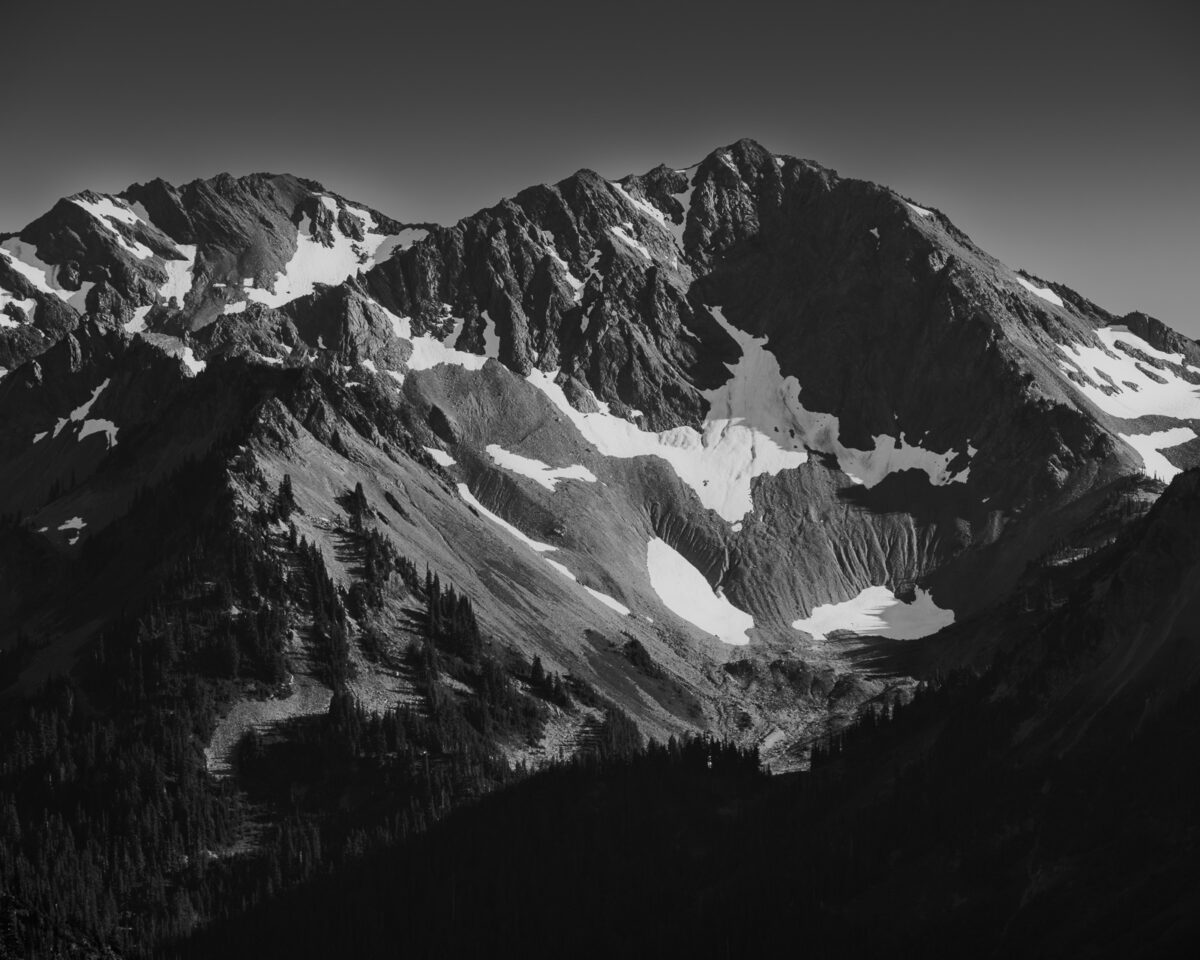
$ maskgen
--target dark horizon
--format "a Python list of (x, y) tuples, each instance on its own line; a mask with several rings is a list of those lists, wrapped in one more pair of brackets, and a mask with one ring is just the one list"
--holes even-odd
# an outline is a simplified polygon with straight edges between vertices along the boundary
[(27, 40), (5, 54), (9, 70), (8, 149), (0, 152), (0, 230), (17, 230), (66, 195), (90, 188), (109, 193), (157, 176), (178, 183), (223, 172), (289, 171), (403, 220), (451, 223), (538, 182), (554, 182), (585, 166), (613, 179), (664, 164), (687, 167), (717, 147), (747, 136), (778, 153), (805, 157), (848, 176), (876, 181), (944, 212), (986, 250), (1010, 265), (1068, 285), (1116, 314), (1142, 309), (1192, 337), (1200, 336), (1197, 214), (1200, 134), (1194, 111), (1200, 68), (1188, 47), (1196, 19), (1185, 4), (1011, 3), (1002, 11), (938, 1), (902, 5), (871, 2), (781, 10), (767, 4), (609, 4), (598, 14), (540, 2), (504, 8), (360, 3), (333, 11), (304, 3), (193, 6), (133, 0), (119, 19), (102, 8), (21, 7), (9, 13), (10, 35)]

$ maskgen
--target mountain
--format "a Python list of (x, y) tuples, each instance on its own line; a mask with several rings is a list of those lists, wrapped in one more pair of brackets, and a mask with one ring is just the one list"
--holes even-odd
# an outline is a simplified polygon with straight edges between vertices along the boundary
[[(419, 833), (463, 804), (559, 760), (637, 753), (643, 740), (714, 736), (782, 771), (803, 768), (826, 737), (910, 699), (919, 684), (964, 668), (998, 677), (1013, 657), (1032, 659), (1010, 682), (1023, 689), (1056, 675), (1045, 632), (1088, 604), (1078, 592), (1124, 543), (1172, 480), (1200, 463), (1200, 346), (1141, 313), (1117, 318), (1068, 288), (1000, 264), (933, 208), (744, 139), (693, 165), (609, 181), (589, 171), (525, 191), (450, 227), (397, 221), (304, 179), (273, 175), (136, 185), (118, 195), (78, 194), (0, 243), (0, 666), (8, 732), (10, 822), (26, 823), (53, 782), (79, 794), (75, 870), (91, 879), (68, 895), (48, 877), (44, 852), (10, 831), (10, 858), (32, 890), (12, 907), (40, 937), (125, 950), (211, 919), (242, 876), (244, 904), (332, 864)], [(1126, 684), (1184, 696), (1190, 674), (1172, 660), (1173, 623), (1144, 623), (1155, 639), (1104, 673), (1065, 666), (1039, 729), (1079, 729)], [(167, 825), (178, 834), (156, 887), (101, 852), (119, 846), (123, 865), (161, 858)], [(1127, 572), (1137, 591), (1125, 625), (1168, 594), (1157, 580)], [(100, 759), (139, 771), (133, 794), (89, 771)], [(138, 826), (111, 833), (113, 790)], [(150, 904), (132, 927), (119, 919), (134, 900)], [(175, 888), (182, 862), (211, 865)]]

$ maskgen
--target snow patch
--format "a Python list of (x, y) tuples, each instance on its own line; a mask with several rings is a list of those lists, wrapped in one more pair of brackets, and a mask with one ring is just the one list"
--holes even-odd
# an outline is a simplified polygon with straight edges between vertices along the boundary
[(617, 225), (609, 228), (611, 233), (627, 247), (637, 252), (648, 261), (652, 261), (652, 257), (648, 249), (628, 232), (625, 225)]
[[(465, 319), (454, 317), (455, 325), (443, 342), (430, 335), (414, 336), (411, 329), (411, 318), (399, 316), (380, 304), (374, 304), (386, 314), (391, 322), (393, 333), (397, 338), (410, 341), (414, 350), (406, 363), (409, 371), (427, 370), (442, 364), (456, 365), (474, 371), (482, 368), (490, 357), (459, 350), (454, 347), (465, 325)], [(385, 371), (402, 385), (404, 376), (402, 372)]]
[(1184, 367), (1182, 355), (1166, 354), (1156, 349), (1120, 324), (1095, 330), (1100, 347), (1077, 342), (1057, 345), (1067, 359), (1059, 362), (1064, 371), (1083, 374), (1084, 384), (1068, 378), (1071, 385), (1103, 412), (1120, 419), (1133, 419), (1153, 415), (1183, 420), (1200, 419), (1200, 385), (1188, 381), (1178, 372), (1141, 363), (1124, 351), (1115, 348), (1115, 343), (1122, 342), (1160, 360)]
[(484, 322), (483, 333), (485, 357), (499, 359), (501, 341), (496, 329), (494, 322), (486, 309), (481, 312), (481, 317)]
[(196, 358), (191, 347), (184, 347), (181, 357), (182, 362), (192, 375), (196, 375), (203, 371), (206, 366), (206, 362)]
[(132, 333), (143, 332), (146, 328), (146, 318), (149, 312), (153, 309), (153, 305), (144, 305), (134, 309), (132, 318), (124, 325), (124, 329), (128, 332)]
[(1196, 434), (1191, 428), (1177, 427), (1146, 434), (1136, 435), (1118, 434), (1119, 438), (1137, 451), (1142, 458), (1147, 474), (1165, 483), (1168, 483), (1183, 470), (1172, 463), (1158, 451), (1185, 443), (1196, 438)]
[(424, 449), (434, 460), (438, 464), (445, 468), (455, 465), (456, 461), (449, 453), (438, 448), (426, 446)]
[(569, 479), (595, 483), (597, 478), (591, 471), (581, 465), (575, 465), (559, 468), (552, 468), (539, 460), (524, 457), (506, 450), (497, 443), (486, 446), (486, 451), (492, 460), (501, 467), (530, 479), (549, 490), (554, 490), (559, 481)]
[(56, 280), (57, 267), (41, 260), (37, 255), (35, 245), (25, 243), (15, 236), (0, 243), (0, 253), (12, 269), (22, 275), (41, 292), (55, 295), (81, 313), (85, 312), (87, 294), (94, 285), (92, 281), (82, 281), (78, 291), (65, 290)]
[(428, 230), (420, 228), (404, 228), (397, 234), (387, 237), (374, 249), (373, 256), (374, 263), (378, 264), (387, 260), (398, 250), (407, 250), (416, 243), (428, 236)]
[(934, 216), (932, 211), (907, 201), (905, 201), (906, 205), (921, 217), (926, 218)]
[(111, 197), (101, 197), (94, 201), (74, 197), (71, 202), (86, 211), (104, 227), (116, 240), (121, 247), (139, 259), (145, 260), (153, 256), (153, 251), (144, 244), (136, 240), (130, 241), (108, 221), (115, 220), (129, 226), (135, 226), (143, 221), (128, 207), (118, 205)]
[(608, 595), (589, 587), (583, 587), (590, 595), (601, 603), (617, 612), (623, 616), (628, 616), (632, 613), (629, 608), (622, 604), (614, 598)]
[(110, 383), (110, 379), (106, 378), (101, 384), (94, 389), (90, 398), (65, 417), (58, 420), (53, 430), (53, 437), (57, 437), (69, 422), (83, 422), (101, 393), (105, 390)]
[(176, 244), (176, 250), (183, 255), (182, 259), (162, 259), (162, 266), (167, 275), (167, 279), (158, 291), (160, 297), (168, 303), (175, 298), (179, 307), (183, 306), (185, 297), (192, 290), (194, 268), (197, 251), (197, 246)]
[(1043, 300), (1061, 308), (1065, 305), (1062, 300), (1053, 290), (1048, 287), (1039, 287), (1026, 279), (1018, 275), (1016, 278), (1017, 282), (1028, 291)]
[(105, 435), (107, 440), (107, 447), (110, 451), (117, 443), (118, 427), (110, 420), (100, 419), (89, 419), (84, 421), (78, 436), (79, 441), (93, 434), (100, 433)]
[(231, 303), (226, 303), (223, 307), (223, 314), (226, 315), (238, 314), (244, 312), (248, 305), (248, 301), (243, 300)]
[(83, 529), (87, 526), (87, 522), (77, 515), (65, 521), (57, 527), (58, 531), (73, 534), (68, 540), (68, 545), (75, 545), (79, 541)]
[(612, 180), (611, 184), (625, 201), (665, 229), (668, 225), (668, 220), (664, 213), (645, 199), (632, 195), (618, 182)]
[(714, 591), (702, 573), (663, 540), (655, 538), (648, 542), (647, 561), (650, 584), (665, 606), (682, 619), (715, 636), (724, 643), (735, 645), (745, 645), (749, 642), (748, 631), (754, 627), (753, 617), (735, 607), (722, 595)]
[(9, 291), (0, 287), (0, 327), (7, 327), (14, 328), (21, 325), (4, 312), (5, 307), (11, 304), (22, 310), (28, 323), (34, 320), (37, 301), (33, 298), (18, 299)]
[(821, 605), (815, 608), (809, 617), (793, 621), (792, 627), (810, 634), (816, 641), (824, 641), (830, 633), (841, 630), (868, 636), (877, 636), (900, 640), (916, 639), (932, 634), (954, 622), (954, 611), (939, 608), (928, 591), (918, 588), (913, 603), (905, 603), (894, 596), (891, 590), (882, 585), (865, 588), (857, 597), (843, 602)]

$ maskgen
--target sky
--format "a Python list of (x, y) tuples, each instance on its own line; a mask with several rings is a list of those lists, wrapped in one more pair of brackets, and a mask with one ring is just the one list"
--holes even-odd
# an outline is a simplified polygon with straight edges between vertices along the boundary
[(222, 172), (290, 171), (403, 220), (450, 223), (535, 183), (556, 181), (585, 166), (613, 179), (663, 163), (682, 167), (741, 137), (891, 187), (945, 213), (985, 249), (1008, 264), (1069, 285), (1115, 313), (1142, 309), (1193, 337), (1200, 337), (1200, 60), (1193, 51), (1200, 15), (1181, 0), (980, 3), (957, 0), (678, 3), (452, 2), (204, 2), (69, 2), (7, 4), (0, 44), (4, 107), (0, 119), (0, 230), (17, 230), (65, 195), (88, 188), (109, 192), (158, 176), (177, 183)]

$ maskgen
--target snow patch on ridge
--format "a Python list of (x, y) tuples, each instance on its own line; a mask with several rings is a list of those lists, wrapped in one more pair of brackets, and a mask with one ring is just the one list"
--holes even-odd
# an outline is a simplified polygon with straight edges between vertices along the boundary
[(1028, 291), (1043, 300), (1061, 308), (1065, 305), (1062, 300), (1053, 290), (1048, 287), (1039, 287), (1026, 279), (1018, 275), (1016, 278), (1017, 282)]
[(647, 549), (647, 562), (650, 584), (664, 605), (682, 619), (715, 636), (724, 643), (741, 646), (749, 643), (748, 631), (754, 628), (753, 616), (735, 607), (721, 594), (713, 590), (702, 573), (659, 537), (649, 541)]
[(810, 634), (816, 641), (823, 641), (834, 631), (848, 631), (860, 635), (884, 637), (899, 640), (915, 639), (930, 635), (954, 622), (954, 611), (939, 608), (928, 591), (918, 588), (913, 603), (905, 603), (894, 596), (891, 590), (882, 585), (865, 588), (857, 597), (843, 602), (820, 605), (814, 609), (809, 617), (796, 620), (792, 624), (793, 628)]
[(530, 479), (549, 490), (554, 490), (559, 481), (569, 479), (595, 483), (597, 478), (591, 471), (581, 465), (575, 465), (553, 469), (540, 460), (524, 457), (506, 450), (498, 444), (491, 444), (486, 447), (487, 454), (498, 466)]
[(933, 211), (927, 209), (919, 206), (908, 201), (905, 201), (906, 205), (921, 217), (928, 218), (933, 216)]

